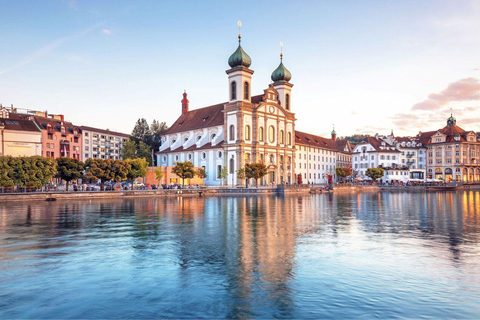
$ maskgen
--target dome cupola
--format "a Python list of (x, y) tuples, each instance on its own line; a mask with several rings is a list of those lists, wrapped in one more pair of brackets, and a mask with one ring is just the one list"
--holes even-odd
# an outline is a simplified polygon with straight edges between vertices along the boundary
[(271, 76), (272, 81), (275, 82), (279, 82), (283, 81), (288, 82), (292, 77), (291, 73), (286, 68), (283, 64), (283, 55), (281, 52), (280, 56), (281, 60), (280, 64), (273, 72)]
[(251, 64), (251, 59), (249, 55), (245, 52), (241, 46), (241, 36), (239, 33), (238, 40), (239, 38), (239, 43), (238, 47), (234, 53), (229, 57), (228, 62), (228, 63), (231, 68), (240, 67), (244, 67), (249, 68)]
[(447, 126), (452, 126), (456, 125), (456, 118), (453, 117), (453, 114), (451, 114), (451, 115), (447, 120)]

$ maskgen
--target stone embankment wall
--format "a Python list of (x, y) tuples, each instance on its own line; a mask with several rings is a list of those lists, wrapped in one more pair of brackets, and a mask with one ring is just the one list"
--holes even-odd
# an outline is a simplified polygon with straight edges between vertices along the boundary
[(254, 188), (247, 189), (237, 188), (239, 189), (221, 188), (209, 188), (207, 189), (192, 189), (170, 190), (157, 190), (125, 191), (116, 191), (68, 192), (46, 192), (20, 193), (10, 193), (0, 194), (0, 202), (15, 201), (45, 201), (51, 198), (58, 200), (84, 200), (110, 198), (152, 197), (183, 196), (207, 196), (236, 195), (270, 195), (277, 194), (306, 193), (310, 192), (308, 188), (303, 188), (282, 190), (275, 188), (262, 188), (258, 189)]

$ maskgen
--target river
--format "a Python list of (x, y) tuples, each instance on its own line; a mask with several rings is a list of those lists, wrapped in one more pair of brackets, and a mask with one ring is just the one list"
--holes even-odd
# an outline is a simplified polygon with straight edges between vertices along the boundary
[(73, 201), (6, 203), (0, 204), (0, 318), (60, 318), (79, 319), (160, 318), (396, 318), (400, 317), (477, 318), (480, 314), (480, 191), (428, 193), (375, 193), (278, 196), (151, 198)]

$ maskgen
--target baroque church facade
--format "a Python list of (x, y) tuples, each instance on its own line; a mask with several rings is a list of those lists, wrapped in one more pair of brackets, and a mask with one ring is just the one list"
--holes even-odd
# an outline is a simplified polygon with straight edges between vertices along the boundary
[[(291, 74), (283, 64), (283, 54), (280, 55), (280, 63), (271, 76), (272, 83), (259, 95), (251, 96), (252, 78), (251, 59), (241, 46), (241, 35), (239, 35), (239, 45), (228, 61), (230, 68), (226, 72), (228, 79), (228, 101), (219, 104), (190, 111), (186, 92), (182, 101), (182, 114), (162, 136), (162, 144), (157, 153), (157, 164), (166, 167), (174, 166), (176, 162), (189, 161), (193, 162), (195, 167), (204, 167), (207, 173), (205, 185), (222, 185), (220, 173), (224, 165), (228, 171), (226, 182), (228, 186), (244, 185), (245, 181), (237, 180), (237, 171), (249, 163), (263, 162), (266, 166), (269, 173), (261, 180), (262, 185), (272, 185), (284, 183), (310, 182), (319, 183), (325, 182), (325, 174), (321, 174), (321, 149), (328, 150), (328, 172), (334, 172), (339, 145), (345, 150), (345, 144), (337, 144), (334, 140), (306, 134), (295, 131), (295, 115), (292, 108), (291, 97), (292, 91)], [(311, 168), (307, 176), (307, 168), (312, 166), (305, 155), (299, 153), (316, 147), (319, 153), (315, 165), (319, 172)], [(301, 173), (296, 174), (296, 160), (302, 156), (302, 167), (297, 169)]]

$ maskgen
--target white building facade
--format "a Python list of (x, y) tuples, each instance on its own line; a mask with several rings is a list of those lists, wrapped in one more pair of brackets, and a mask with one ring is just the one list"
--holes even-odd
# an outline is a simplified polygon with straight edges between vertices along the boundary
[(97, 159), (110, 159), (117, 160), (121, 159), (121, 152), (124, 145), (129, 136), (128, 134), (111, 131), (85, 126), (81, 126), (80, 128), (82, 132), (82, 160), (84, 161), (90, 158)]
[[(283, 55), (278, 67), (271, 75), (272, 82), (261, 95), (251, 96), (252, 79), (254, 71), (250, 69), (251, 60), (241, 46), (239, 37), (239, 45), (228, 61), (230, 67), (227, 71), (227, 86), (228, 98), (226, 102), (211, 106), (190, 111), (186, 92), (182, 101), (182, 114), (168, 130), (164, 132), (161, 139), (162, 145), (157, 153), (157, 165), (162, 166), (174, 166), (176, 162), (191, 161), (195, 167), (204, 167), (207, 173), (205, 185), (220, 185), (225, 182), (219, 177), (223, 167), (227, 168), (228, 176), (225, 180), (228, 186), (244, 185), (246, 181), (237, 179), (237, 172), (247, 164), (261, 162), (266, 165), (268, 173), (261, 181), (262, 185), (290, 184), (297, 183), (300, 174), (302, 182), (322, 183), (325, 179), (324, 174), (334, 172), (339, 149), (333, 140), (305, 134), (295, 130), (295, 116), (293, 112), (291, 74), (283, 64)], [(315, 146), (315, 139), (322, 142)], [(312, 143), (306, 140), (307, 135)]]

